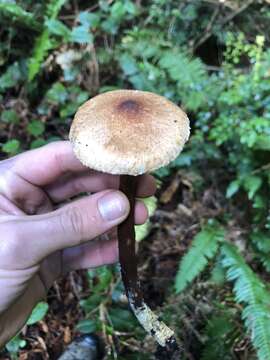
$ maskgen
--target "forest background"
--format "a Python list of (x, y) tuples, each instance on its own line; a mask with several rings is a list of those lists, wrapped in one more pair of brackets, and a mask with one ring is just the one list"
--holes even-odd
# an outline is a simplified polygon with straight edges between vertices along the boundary
[[(120, 88), (129, 88), (156, 92), (170, 99), (185, 109), (191, 121), (192, 135), (184, 151), (171, 165), (155, 172), (160, 187), (156, 198), (147, 200), (152, 216), (148, 225), (136, 229), (139, 246), (140, 272), (145, 295), (152, 307), (162, 314), (165, 321), (175, 330), (183, 349), (183, 359), (205, 360), (218, 359), (270, 359), (270, 91), (270, 0), (111, 0), (89, 1), (42, 0), (6, 1), (0, 0), (0, 159), (61, 139), (66, 139), (72, 118), (79, 105), (96, 94)], [(97, 333), (103, 340), (107, 359), (154, 359), (155, 345), (143, 332), (132, 316), (123, 297), (118, 266), (113, 266), (86, 272), (72, 273), (54, 285), (48, 296), (48, 300), (38, 305), (22, 332), (13, 339), (0, 354), (0, 359), (56, 359), (72, 339), (80, 333)]]

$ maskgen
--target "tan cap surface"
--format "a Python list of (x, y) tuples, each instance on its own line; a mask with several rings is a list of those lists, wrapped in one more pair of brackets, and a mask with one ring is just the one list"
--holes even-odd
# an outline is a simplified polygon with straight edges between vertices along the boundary
[(157, 169), (175, 159), (182, 149), (189, 136), (189, 121), (186, 114), (178, 107), (164, 97), (148, 92), (133, 90), (116, 90), (99, 95), (84, 103), (78, 110), (73, 121), (70, 132), (70, 138), (76, 155), (83, 164), (93, 169), (107, 173), (137, 175)]

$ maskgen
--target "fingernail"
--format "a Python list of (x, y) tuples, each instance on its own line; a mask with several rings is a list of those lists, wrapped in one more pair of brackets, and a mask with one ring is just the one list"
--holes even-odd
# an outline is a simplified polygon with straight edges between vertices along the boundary
[(98, 200), (98, 208), (100, 213), (102, 217), (105, 221), (110, 221), (115, 220), (127, 214), (128, 210), (128, 202), (124, 195), (119, 192), (115, 191), (116, 192), (111, 192), (106, 194)]

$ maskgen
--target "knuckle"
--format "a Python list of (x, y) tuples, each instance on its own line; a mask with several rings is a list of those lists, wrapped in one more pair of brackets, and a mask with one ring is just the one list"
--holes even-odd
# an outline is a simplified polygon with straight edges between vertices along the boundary
[(85, 191), (86, 189), (84, 182), (81, 179), (77, 178), (79, 179), (75, 179), (71, 186), (72, 186), (72, 193), (75, 194), (79, 194)]
[(79, 237), (80, 238), (84, 238), (85, 232), (85, 223), (84, 216), (80, 209), (76, 206), (72, 206), (68, 208), (61, 214), (60, 219), (60, 221), (62, 229), (66, 232), (72, 233)]
[(21, 241), (20, 242), (21, 238), (20, 232), (16, 229), (18, 228), (12, 224), (1, 224), (0, 230), (1, 234), (0, 249), (0, 262), (10, 263), (13, 259), (18, 259), (20, 256), (22, 250), (21, 247), (22, 242)]

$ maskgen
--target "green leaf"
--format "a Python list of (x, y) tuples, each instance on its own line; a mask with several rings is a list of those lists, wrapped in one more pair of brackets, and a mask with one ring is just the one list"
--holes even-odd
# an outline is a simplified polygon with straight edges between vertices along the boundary
[(270, 254), (270, 233), (268, 232), (257, 231), (252, 233), (251, 233), (250, 237), (252, 241), (257, 248), (257, 249), (266, 254)]
[(224, 229), (217, 223), (213, 223), (205, 226), (195, 237), (192, 242), (191, 248), (189, 249), (187, 254), (183, 257), (180, 263), (178, 272), (176, 276), (175, 283), (175, 288), (177, 293), (178, 293), (184, 290), (190, 282), (194, 280), (204, 269), (208, 263), (209, 259), (213, 258), (217, 252), (219, 247), (219, 242), (222, 242), (224, 239)]
[(226, 279), (226, 274), (224, 268), (223, 268), (221, 263), (218, 258), (212, 271), (210, 281), (219, 286), (223, 285)]
[(47, 4), (46, 11), (48, 18), (52, 18), (52, 19), (56, 18), (63, 5), (64, 5), (67, 0), (50, 0)]
[(95, 13), (91, 13), (86, 11), (82, 11), (84, 12), (80, 12), (78, 18), (79, 22), (84, 26), (91, 28), (96, 28), (99, 24), (100, 20), (100, 16), (99, 15)]
[(30, 317), (27, 322), (27, 325), (32, 325), (40, 321), (44, 318), (48, 311), (49, 307), (47, 303), (45, 302), (39, 302), (35, 307), (32, 312)]
[(3, 75), (0, 76), (0, 91), (2, 92), (17, 85), (23, 78), (23, 73), (21, 68), (20, 67), (18, 62), (15, 62), (7, 68)]
[(97, 283), (93, 286), (91, 286), (92, 290), (92, 292), (96, 294), (97, 293), (101, 294), (102, 293), (106, 290), (107, 290), (111, 282), (112, 278), (112, 272), (110, 268), (106, 266), (102, 266), (104, 267), (100, 267), (97, 269), (88, 271), (88, 277), (91, 284), (93, 277), (99, 278), (98, 279)]
[(95, 332), (97, 329), (97, 325), (95, 321), (86, 319), (84, 320), (79, 321), (76, 327), (76, 329), (80, 332), (84, 334), (91, 333)]
[(35, 137), (39, 136), (44, 133), (45, 129), (45, 124), (40, 121), (36, 120), (31, 122), (27, 125), (27, 130), (29, 134), (35, 136)]
[(11, 110), (4, 110), (1, 115), (1, 120), (6, 123), (10, 123), (17, 124), (19, 123), (19, 118), (16, 112), (17, 111)]
[(77, 91), (79, 89), (75, 89), (77, 90), (71, 91), (72, 97), (73, 98), (74, 96), (74, 101), (69, 102), (62, 108), (60, 112), (60, 116), (61, 118), (65, 118), (70, 116), (74, 114), (77, 110), (79, 106), (89, 98), (89, 96), (88, 92), (82, 91), (80, 88), (78, 94)]
[(111, 17), (109, 17), (109, 18), (103, 21), (102, 20), (101, 26), (104, 31), (110, 34), (115, 35), (116, 35), (118, 30), (119, 26), (118, 22), (116, 21)]
[(237, 193), (240, 187), (240, 182), (237, 180), (235, 180), (231, 182), (228, 187), (226, 192), (226, 196), (227, 198), (231, 198), (233, 195)]
[(90, 313), (93, 310), (99, 306), (102, 301), (102, 295), (99, 293), (89, 296), (87, 299), (80, 300), (80, 304), (86, 313)]
[(269, 314), (270, 302), (270, 293), (267, 287), (248, 265), (245, 260), (234, 245), (227, 243), (222, 246), (223, 264), (227, 272), (227, 279), (234, 283), (235, 300), (243, 306), (242, 317), (248, 330), (251, 332), (251, 340), (254, 346), (257, 351), (258, 359), (263, 360), (270, 359), (270, 318)]
[(187, 152), (181, 154), (169, 165), (172, 167), (178, 168), (188, 166), (190, 166), (192, 162), (193, 158), (192, 154)]
[(82, 25), (80, 26), (74, 27), (72, 30), (70, 40), (71, 41), (81, 44), (88, 43), (92, 43), (93, 41), (93, 35), (89, 32), (88, 28)]
[(168, 166), (166, 167), (162, 167), (157, 170), (154, 172), (155, 176), (156, 176), (161, 179), (167, 177), (171, 174), (170, 167)]
[(244, 185), (243, 183), (245, 189), (248, 193), (248, 197), (250, 200), (253, 199), (254, 196), (262, 184), (262, 178), (258, 176), (252, 175), (248, 175), (250, 176), (245, 177), (244, 181)]
[(35, 149), (45, 145), (47, 144), (47, 141), (41, 138), (38, 138), (31, 142), (30, 147), (31, 149)]
[(46, 94), (46, 99), (50, 102), (54, 104), (64, 104), (68, 97), (68, 93), (65, 87), (62, 83), (58, 82), (55, 82), (50, 89)]
[(126, 12), (131, 15), (136, 16), (138, 13), (138, 6), (137, 8), (136, 4), (131, 1), (127, 0), (126, 2), (125, 0), (124, 7)]
[[(142, 240), (148, 235), (150, 228), (150, 220), (147, 221), (147, 222), (142, 225), (136, 225), (135, 228), (135, 237), (138, 242)], [(148, 211), (149, 217), (151, 217), (154, 213), (157, 207), (157, 199), (155, 196), (151, 196), (153, 197), (150, 197), (142, 199), (142, 200)]]
[(45, 22), (45, 24), (51, 34), (63, 37), (67, 42), (70, 38), (71, 34), (71, 30), (62, 22), (56, 19), (50, 19)]
[(14, 3), (7, 1), (0, 1), (0, 14), (4, 15), (6, 17), (13, 22), (17, 22), (24, 25), (24, 26), (34, 30), (41, 31), (41, 26), (35, 19), (33, 14), (24, 10), (22, 7), (15, 3)]
[(21, 338), (19, 334), (18, 334), (10, 340), (5, 346), (9, 353), (13, 355), (17, 355), (18, 351), (26, 346), (26, 341), (22, 339)]
[(130, 76), (128, 75), (132, 75), (138, 72), (138, 70), (136, 62), (133, 57), (127, 54), (124, 54), (120, 56), (119, 61), (121, 67), (125, 75)]
[(20, 142), (18, 140), (14, 139), (8, 141), (2, 146), (2, 150), (6, 153), (11, 154), (9, 155), (14, 155), (19, 152), (20, 148)]
[(256, 149), (270, 151), (270, 146), (269, 135), (262, 135), (258, 136), (254, 145), (255, 150)]
[(121, 20), (125, 15), (126, 11), (125, 4), (121, 1), (115, 1), (111, 7), (111, 14), (112, 18), (118, 21), (122, 21)]
[(109, 310), (109, 316), (115, 330), (122, 331), (134, 331), (135, 323), (136, 325), (135, 319), (131, 312), (122, 308), (118, 307), (112, 308), (112, 306)]

